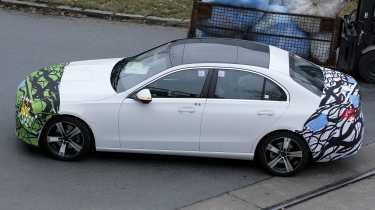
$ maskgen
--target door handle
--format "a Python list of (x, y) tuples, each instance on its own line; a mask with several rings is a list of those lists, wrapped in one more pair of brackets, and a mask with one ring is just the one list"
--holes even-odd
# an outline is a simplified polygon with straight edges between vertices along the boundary
[(195, 109), (192, 107), (182, 107), (178, 109), (178, 112), (181, 113), (192, 113), (190, 114), (195, 113)]
[(274, 116), (274, 112), (270, 111), (260, 111), (256, 114), (259, 116), (266, 116), (270, 117)]

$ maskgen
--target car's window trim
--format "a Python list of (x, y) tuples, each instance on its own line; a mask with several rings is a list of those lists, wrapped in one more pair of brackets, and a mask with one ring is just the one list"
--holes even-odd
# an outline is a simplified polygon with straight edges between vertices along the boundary
[[(210, 73), (212, 70), (212, 68), (208, 67), (203, 67), (199, 66), (197, 67), (190, 67), (178, 69), (170, 71), (166, 70), (160, 73), (160, 75), (155, 75), (155, 78), (152, 79), (144, 83), (144, 84), (137, 88), (136, 87), (134, 91), (131, 91), (126, 98), (134, 99), (136, 93), (143, 89), (154, 82), (172, 74), (183, 71), (190, 70), (207, 70), (207, 75), (202, 89), (199, 98), (207, 98), (206, 95), (207, 97), (208, 88), (211, 80), (213, 76), (211, 72), (211, 75)], [(176, 99), (190, 99), (188, 98), (173, 98)], [(195, 99), (199, 99), (197, 98), (192, 98)]]
[[(287, 101), (281, 101), (261, 100), (267, 102), (283, 102), (290, 103), (291, 99), (289, 90), (282, 84), (271, 77), (263, 73), (257, 71), (250, 68), (244, 67), (232, 67), (217, 65), (204, 65), (191, 66), (185, 67), (187, 66), (178, 66), (172, 67), (158, 74), (151, 77), (135, 86), (127, 91), (118, 94), (127, 96), (122, 100), (128, 99), (126, 98), (131, 98), (131, 96), (135, 94), (151, 83), (163, 77), (176, 72), (185, 70), (198, 69), (204, 69), (208, 70), (212, 72), (216, 69), (231, 70), (235, 70), (244, 71), (257, 74), (262, 76), (268, 79), (273, 82), (281, 88), (285, 93), (287, 97)], [(218, 74), (212, 73), (212, 76), (210, 80), (209, 86), (208, 95), (205, 99), (216, 99), (209, 96), (212, 89), (210, 89), (211, 85), (215, 82), (214, 76)], [(219, 99), (222, 100), (242, 100), (240, 99)], [(251, 101), (245, 99), (242, 101)]]
[(211, 84), (214, 78), (214, 71), (212, 69), (208, 68), (206, 68), (208, 71), (208, 73), (202, 90), (201, 94), (201, 98), (208, 98), (208, 97), (210, 93), (209, 91), (210, 91)]
[[(229, 100), (249, 101), (256, 101), (275, 102), (284, 102), (289, 103), (290, 101), (290, 94), (288, 90), (285, 87), (275, 80), (267, 75), (254, 71), (250, 69), (237, 68), (229, 67), (212, 67), (213, 75), (214, 79), (213, 77), (212, 83), (211, 83), (209, 92), (208, 99)], [(273, 82), (274, 83), (283, 90), (287, 98), (287, 99), (283, 101), (269, 100), (265, 100), (263, 97), (261, 100), (251, 99), (222, 99), (214, 97), (214, 95), (218, 78), (218, 71), (221, 70), (225, 70), (223, 71), (229, 70), (242, 71), (255, 74), (261, 76), (265, 79), (267, 79)], [(265, 82), (263, 82), (263, 88), (262, 92), (264, 97), (265, 89)]]
[(217, 68), (211, 70), (212, 74), (212, 78), (209, 86), (207, 98), (210, 99), (214, 98), (214, 96), (215, 92), (218, 79), (218, 72)]

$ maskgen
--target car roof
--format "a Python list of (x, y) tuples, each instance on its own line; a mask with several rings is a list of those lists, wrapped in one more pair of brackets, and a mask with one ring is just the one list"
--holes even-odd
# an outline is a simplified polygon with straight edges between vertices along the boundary
[(200, 63), (218, 63), (239, 64), (256, 66), (268, 69), (270, 64), (270, 46), (254, 42), (245, 40), (225, 38), (200, 38), (198, 39), (183, 39), (174, 41), (170, 43), (170, 55), (173, 66)]

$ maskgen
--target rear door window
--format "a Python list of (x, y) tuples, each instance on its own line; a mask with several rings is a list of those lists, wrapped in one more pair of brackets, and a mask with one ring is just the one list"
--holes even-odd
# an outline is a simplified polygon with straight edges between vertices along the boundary
[(219, 70), (218, 73), (217, 82), (214, 97), (224, 99), (233, 99), (254, 100), (262, 100), (263, 86), (264, 79), (259, 75), (243, 71), (229, 70)]
[(217, 70), (217, 79), (215, 89), (213, 96), (214, 98), (225, 99), (255, 100), (280, 101), (287, 101), (287, 96), (284, 90), (275, 83), (269, 79), (257, 74), (245, 71), (237, 70)]

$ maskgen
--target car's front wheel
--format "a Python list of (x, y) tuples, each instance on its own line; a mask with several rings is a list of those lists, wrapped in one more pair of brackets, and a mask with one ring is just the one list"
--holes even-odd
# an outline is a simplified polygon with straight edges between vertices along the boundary
[(286, 132), (281, 132), (268, 136), (260, 142), (259, 149), (257, 152), (257, 157), (260, 162), (261, 166), (273, 175), (280, 176), (289, 176), (293, 175), (305, 167), (309, 162), (311, 158), (310, 151), (308, 146), (306, 142), (297, 135), (292, 133)]
[(60, 160), (75, 160), (81, 158), (87, 154), (90, 150), (91, 143), (92, 139), (91, 137), (89, 128), (85, 124), (79, 120), (71, 117), (61, 116), (62, 117), (57, 117), (49, 121), (45, 128), (43, 130), (40, 141), (41, 145), (46, 151), (49, 154), (53, 157)]

